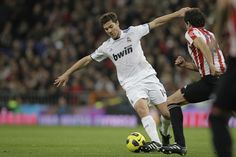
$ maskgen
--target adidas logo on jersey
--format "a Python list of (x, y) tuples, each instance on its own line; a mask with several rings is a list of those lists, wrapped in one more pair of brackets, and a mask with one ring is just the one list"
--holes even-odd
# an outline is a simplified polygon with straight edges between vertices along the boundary
[(126, 47), (125, 46), (124, 50), (116, 54), (113, 54), (113, 58), (116, 62), (119, 58), (121, 58), (128, 54), (133, 52), (133, 50), (132, 45), (130, 45)]

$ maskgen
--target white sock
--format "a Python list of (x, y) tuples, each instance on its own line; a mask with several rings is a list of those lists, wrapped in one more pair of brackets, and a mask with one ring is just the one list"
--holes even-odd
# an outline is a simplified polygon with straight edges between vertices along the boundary
[(143, 126), (145, 129), (147, 133), (151, 140), (152, 141), (153, 141), (157, 142), (161, 144), (161, 141), (160, 140), (157, 132), (156, 123), (151, 115), (147, 115), (149, 116), (144, 117), (141, 119)]
[(171, 122), (170, 121), (170, 120), (165, 119), (162, 115), (161, 118), (161, 126), (160, 130), (162, 133), (163, 134), (166, 136), (169, 135), (169, 127)]

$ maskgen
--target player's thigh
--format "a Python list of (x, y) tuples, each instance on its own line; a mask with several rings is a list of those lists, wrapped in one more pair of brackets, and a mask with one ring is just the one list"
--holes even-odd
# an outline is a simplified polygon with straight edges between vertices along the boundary
[(167, 98), (166, 92), (164, 87), (160, 82), (157, 82), (153, 83), (148, 83), (150, 84), (146, 85), (147, 90), (148, 88), (148, 95), (151, 103), (157, 105), (161, 104), (165, 102), (166, 102)]
[(169, 118), (170, 116), (166, 101), (167, 101), (166, 90), (165, 92), (164, 86), (160, 83), (152, 83), (154, 84), (149, 84), (148, 91), (148, 95), (152, 104), (154, 104), (157, 109), (158, 109), (161, 114), (162, 115), (166, 118)]
[(131, 105), (134, 107), (134, 106), (138, 100), (142, 98), (147, 99), (148, 99), (148, 96), (147, 91), (144, 87), (144, 85), (143, 85), (139, 83), (138, 85), (137, 83), (137, 85), (130, 88), (126, 90), (126, 95)]
[(202, 79), (198, 81), (190, 84), (185, 87), (181, 89), (181, 93), (182, 92), (184, 97), (188, 102), (193, 103), (201, 102), (207, 100), (209, 100), (209, 98), (212, 93), (215, 86), (214, 84), (210, 83), (207, 81), (203, 79)]
[(149, 113), (149, 109), (148, 105), (149, 103), (149, 99), (147, 93), (148, 92), (144, 89), (143, 85), (139, 85), (135, 87), (131, 90), (128, 90), (126, 93), (129, 100), (131, 104), (139, 116), (141, 118), (142, 118), (148, 115)]

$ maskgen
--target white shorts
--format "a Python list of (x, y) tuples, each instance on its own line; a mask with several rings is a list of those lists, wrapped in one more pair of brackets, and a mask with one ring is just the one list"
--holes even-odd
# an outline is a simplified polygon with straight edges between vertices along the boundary
[(156, 105), (166, 102), (167, 98), (166, 93), (164, 86), (160, 83), (159, 79), (154, 75), (150, 75), (152, 76), (149, 76), (131, 86), (127, 89), (124, 90), (126, 90), (126, 94), (132, 106), (134, 107), (135, 103), (140, 99), (145, 98), (143, 99), (148, 99), (149, 103)]

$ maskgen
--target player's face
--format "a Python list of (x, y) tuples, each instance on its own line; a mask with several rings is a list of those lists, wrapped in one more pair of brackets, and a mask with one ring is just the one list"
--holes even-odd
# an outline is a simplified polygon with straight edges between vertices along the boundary
[(111, 38), (115, 39), (119, 38), (120, 34), (119, 22), (114, 22), (110, 20), (111, 21), (109, 21), (103, 25), (103, 27), (105, 31)]

